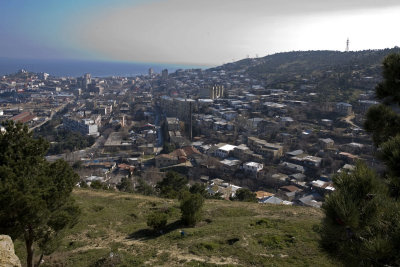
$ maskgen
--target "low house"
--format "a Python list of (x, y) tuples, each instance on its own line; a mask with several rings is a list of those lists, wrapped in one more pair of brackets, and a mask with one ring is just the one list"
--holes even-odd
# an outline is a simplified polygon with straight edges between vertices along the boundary
[(319, 208), (322, 206), (322, 202), (323, 198), (319, 193), (312, 193), (302, 197), (296, 201), (296, 204), (301, 206), (305, 206)]
[(333, 149), (334, 147), (334, 140), (333, 140), (330, 138), (320, 138), (319, 141), (320, 146), (324, 149)]
[(259, 203), (268, 204), (283, 204), (284, 201), (281, 199), (277, 197), (273, 196), (268, 196), (264, 198), (260, 200), (259, 199)]
[(255, 162), (248, 162), (243, 164), (243, 170), (247, 173), (249, 173), (253, 175), (253, 176), (257, 176), (258, 172), (262, 170), (263, 168), (263, 164)]
[(340, 102), (336, 104), (336, 108), (335, 111), (343, 115), (350, 115), (352, 111), (352, 105), (348, 103)]
[(167, 154), (161, 154), (155, 157), (156, 168), (161, 168), (170, 166), (178, 164), (179, 162), (178, 158), (175, 156)]
[(239, 169), (241, 162), (241, 161), (235, 158), (227, 158), (221, 161), (220, 162), (222, 166), (223, 170), (223, 171), (228, 172), (233, 172)]
[(213, 179), (211, 184), (206, 188), (207, 191), (210, 195), (221, 194), (221, 197), (225, 199), (229, 199), (230, 197), (234, 197), (237, 190), (241, 188), (241, 187), (228, 183), (223, 182), (221, 183), (222, 180), (220, 179), (214, 183), (213, 181), (218, 179)]
[(280, 165), (280, 166), (282, 169), (284, 171), (290, 174), (299, 173), (303, 173), (305, 172), (305, 168), (303, 166), (292, 163), (286, 162), (282, 162)]
[(254, 193), (256, 193), (256, 197), (259, 201), (260, 200), (267, 197), (274, 196), (274, 194), (269, 192), (263, 191), (258, 191)]
[(168, 154), (162, 154), (155, 157), (156, 165), (156, 167), (160, 168), (175, 165), (180, 163), (184, 163), (191, 159), (192, 159), (197, 155), (202, 155), (197, 149), (191, 146), (188, 146), (183, 148), (174, 150), (174, 151)]
[(322, 195), (324, 195), (327, 193), (333, 192), (335, 189), (333, 185), (333, 183), (332, 181), (316, 180), (315, 180), (310, 183), (310, 184), (312, 187), (312, 189), (316, 191)]
[(228, 157), (231, 152), (233, 152), (233, 151), (236, 146), (227, 144), (220, 147), (215, 151), (215, 155), (220, 158), (224, 158)]
[(282, 198), (282, 199), (291, 201), (291, 200), (295, 199), (297, 193), (302, 191), (302, 189), (301, 189), (296, 186), (292, 185), (287, 185), (289, 186), (283, 186), (279, 188), (278, 193), (277, 195)]

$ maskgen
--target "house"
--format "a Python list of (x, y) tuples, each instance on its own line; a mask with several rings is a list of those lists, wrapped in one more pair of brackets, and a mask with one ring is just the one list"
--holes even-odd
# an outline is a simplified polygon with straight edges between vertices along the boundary
[(259, 201), (260, 200), (267, 197), (274, 196), (274, 194), (269, 192), (263, 191), (258, 191), (254, 193), (256, 193), (256, 197)]
[(324, 195), (327, 193), (333, 192), (335, 189), (333, 185), (333, 182), (331, 181), (317, 180), (315, 180), (311, 182), (312, 189), (313, 189), (322, 195)]
[(291, 174), (298, 173), (303, 173), (305, 172), (305, 168), (303, 166), (287, 162), (282, 162), (280, 165), (283, 170)]
[(336, 106), (335, 111), (343, 115), (350, 115), (352, 111), (352, 105), (348, 103), (340, 102), (336, 104)]
[(222, 166), (223, 171), (228, 172), (233, 172), (240, 168), (241, 161), (235, 158), (227, 158), (221, 161), (220, 162)]
[(243, 164), (243, 170), (248, 173), (252, 174), (253, 176), (257, 176), (257, 173), (263, 169), (263, 164), (254, 162), (248, 162)]
[(319, 141), (320, 146), (324, 149), (330, 149), (334, 148), (334, 140), (333, 140), (330, 138), (320, 138)]
[(264, 198), (259, 200), (259, 203), (266, 204), (283, 204), (284, 201), (281, 199), (277, 197), (273, 196), (268, 196)]
[(193, 159), (195, 155), (202, 155), (197, 149), (192, 146), (188, 146), (183, 148), (174, 150), (174, 151), (168, 154), (162, 154), (155, 157), (156, 165), (156, 167), (160, 168), (175, 165), (180, 163), (184, 163), (191, 159)]
[(170, 166), (178, 164), (179, 162), (178, 158), (175, 156), (167, 154), (161, 154), (155, 157), (156, 168), (161, 168)]
[(294, 199), (296, 197), (296, 193), (301, 191), (303, 190), (297, 187), (298, 186), (290, 185), (286, 185), (288, 186), (283, 186), (279, 188), (278, 193), (277, 195), (281, 197), (282, 199), (290, 201)]
[(319, 193), (312, 193), (302, 197), (296, 201), (296, 204), (301, 206), (305, 206), (319, 208), (322, 206), (322, 202), (323, 198)]
[[(241, 188), (241, 187), (228, 183), (222, 182), (224, 181), (220, 179), (213, 179), (211, 184), (206, 188), (206, 190), (210, 195), (221, 194), (222, 198), (227, 199), (228, 199), (235, 196), (235, 192), (239, 189)], [(217, 183), (212, 182), (215, 180), (219, 180), (215, 182)]]
[(322, 158), (314, 156), (311, 156), (306, 154), (302, 154), (291, 158), (290, 160), (295, 163), (299, 164), (305, 167), (310, 167), (317, 168), (321, 165), (322, 159)]
[(275, 188), (288, 184), (289, 178), (286, 174), (281, 173), (271, 174), (273, 175), (268, 175), (267, 172), (261, 171), (263, 172), (260, 172), (259, 176), (263, 176), (261, 175), (264, 174), (264, 179), (266, 184), (271, 187), (277, 187)]
[(283, 154), (283, 147), (279, 144), (275, 144), (269, 143), (264, 140), (254, 137), (249, 137), (248, 140), (248, 144), (249, 148), (255, 152), (255, 153), (260, 154), (266, 157), (274, 158), (278, 158), (282, 156)]
[(224, 158), (228, 157), (231, 152), (233, 152), (233, 151), (236, 146), (227, 144), (220, 147), (215, 151), (215, 155), (220, 158)]

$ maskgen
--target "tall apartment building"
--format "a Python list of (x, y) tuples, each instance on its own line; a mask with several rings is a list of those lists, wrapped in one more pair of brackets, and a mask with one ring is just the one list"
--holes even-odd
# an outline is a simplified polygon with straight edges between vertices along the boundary
[(215, 85), (211, 86), (203, 88), (202, 89), (200, 92), (200, 98), (212, 99), (216, 99), (221, 98), (224, 96), (224, 86), (222, 85)]
[(84, 119), (72, 118), (69, 116), (64, 116), (63, 119), (63, 125), (67, 130), (78, 132), (84, 135), (88, 135), (99, 136), (98, 127), (98, 126), (94, 120), (90, 119)]
[(162, 96), (160, 100), (161, 107), (162, 109), (165, 113), (167, 117), (175, 117), (182, 121), (189, 122), (190, 120), (190, 107), (193, 110), (195, 104), (195, 100), (191, 99), (176, 98), (172, 98), (167, 96)]
[(87, 74), (84, 74), (82, 81), (82, 87), (85, 89), (89, 88), (88, 87), (91, 83), (91, 74), (89, 73), (85, 73)]
[(164, 69), (163, 71), (162, 69), (162, 76), (161, 77), (163, 81), (167, 80), (168, 78), (168, 69)]

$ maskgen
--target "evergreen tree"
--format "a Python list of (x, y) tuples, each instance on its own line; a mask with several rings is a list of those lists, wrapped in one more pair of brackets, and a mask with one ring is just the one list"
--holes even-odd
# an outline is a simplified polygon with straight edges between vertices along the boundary
[(166, 176), (162, 181), (158, 182), (156, 187), (160, 190), (160, 196), (170, 198), (176, 198), (179, 194), (180, 191), (187, 189), (187, 182), (188, 184), (187, 178), (175, 172), (170, 171), (168, 172), (167, 172)]
[(369, 109), (367, 114), (367, 118), (365, 124), (365, 129), (372, 134), (373, 140), (375, 144), (379, 149), (378, 157), (384, 162), (387, 167), (387, 171), (385, 177), (389, 183), (392, 195), (396, 198), (400, 198), (400, 54), (391, 54), (384, 59), (383, 66), (383, 76), (384, 80), (376, 86), (376, 96), (382, 103)]
[(396, 231), (397, 223), (393, 221), (393, 216), (398, 216), (395, 211), (398, 210), (397, 203), (392, 199), (388, 195), (386, 186), (374, 171), (370, 170), (366, 165), (360, 162), (357, 165), (354, 171), (350, 173), (344, 172), (334, 178), (335, 191), (327, 197), (322, 207), (325, 214), (321, 231), (321, 238), (323, 247), (330, 253), (347, 265), (359, 265), (363, 266), (372, 265), (383, 265), (392, 262), (399, 252), (399, 248), (393, 247), (393, 242), (391, 235)]
[(387, 167), (384, 177), (379, 177), (364, 164), (358, 163), (355, 170), (350, 173), (343, 173), (334, 177), (335, 191), (327, 197), (322, 207), (325, 214), (321, 231), (321, 243), (326, 250), (346, 265), (379, 266), (400, 265), (400, 204), (398, 199), (400, 195), (400, 114), (399, 110), (400, 100), (400, 53), (387, 56), (383, 63), (383, 75), (384, 79), (376, 88), (376, 96), (382, 103), (369, 109), (364, 126), (366, 130), (372, 134), (372, 138), (378, 150), (377, 155)]
[(44, 157), (48, 148), (48, 143), (42, 139), (34, 139), (26, 126), (19, 123), (15, 124), (11, 121), (4, 122), (5, 130), (0, 133), (0, 207), (0, 232), (8, 234), (13, 238), (21, 238), (25, 241), (27, 256), (27, 267), (33, 266), (34, 244), (40, 249), (41, 253), (38, 265), (43, 256), (53, 252), (62, 236), (62, 230), (75, 224), (79, 214), (79, 210), (70, 195), (74, 186), (78, 181), (78, 177), (64, 160), (59, 160), (53, 163), (47, 162)]
[(201, 219), (202, 211), (202, 207), (204, 203), (204, 198), (199, 194), (193, 194), (186, 192), (183, 196), (180, 202), (180, 207), (182, 215), (181, 219), (186, 225), (193, 226)]

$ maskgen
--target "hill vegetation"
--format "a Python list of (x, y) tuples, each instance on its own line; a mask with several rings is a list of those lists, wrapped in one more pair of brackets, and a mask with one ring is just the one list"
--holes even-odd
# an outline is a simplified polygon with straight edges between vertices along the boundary
[(320, 101), (353, 101), (358, 94), (368, 89), (373, 90), (376, 84), (381, 78), (381, 68), (383, 59), (390, 54), (400, 52), (400, 48), (397, 47), (390, 49), (342, 52), (336, 51), (300, 51), (279, 53), (260, 58), (244, 59), (233, 63), (229, 63), (213, 69), (215, 70), (236, 71), (243, 72), (256, 79), (264, 81), (266, 88), (272, 88), (290, 90), (300, 90), (302, 85), (307, 87), (321, 96)]
[[(189, 266), (308, 266), (336, 266), (319, 247), (318, 227), (323, 213), (318, 209), (286, 206), (262, 205), (256, 203), (236, 202), (220, 200), (206, 200), (204, 204), (202, 220), (193, 227), (186, 227), (181, 223), (180, 204), (175, 200), (151, 197), (134, 194), (82, 189), (76, 189), (72, 195), (83, 212), (79, 222), (69, 230), (58, 251), (45, 258), (43, 266)], [(160, 233), (147, 225), (147, 216), (156, 211), (161, 211), (168, 215), (167, 225)], [(24, 262), (24, 253), (23, 244), (18, 241), (16, 245), (17, 256)]]

